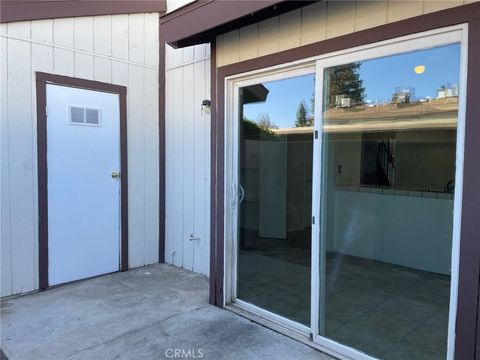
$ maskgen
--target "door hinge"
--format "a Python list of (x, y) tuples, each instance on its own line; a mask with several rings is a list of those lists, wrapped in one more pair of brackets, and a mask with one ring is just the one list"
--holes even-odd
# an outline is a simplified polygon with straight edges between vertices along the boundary
[(45, 113), (48, 118), (48, 108), (49, 107), (45, 106)]
[(316, 129), (314, 132), (315, 139), (318, 139), (318, 132)]
[(312, 224), (315, 225), (315, 216), (313, 216), (312, 219)]

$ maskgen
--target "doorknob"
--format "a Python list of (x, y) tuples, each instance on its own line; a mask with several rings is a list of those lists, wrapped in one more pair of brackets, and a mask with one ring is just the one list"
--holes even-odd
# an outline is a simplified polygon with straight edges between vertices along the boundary
[(115, 179), (119, 179), (120, 177), (120, 173), (118, 173), (114, 171), (111, 173), (111, 177)]

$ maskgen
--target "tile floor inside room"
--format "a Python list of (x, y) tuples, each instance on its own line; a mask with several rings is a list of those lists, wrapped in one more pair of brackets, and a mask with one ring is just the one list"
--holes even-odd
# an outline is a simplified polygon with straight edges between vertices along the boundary
[[(403, 359), (416, 360), (441, 359), (446, 357), (450, 277), (387, 263), (333, 253), (329, 253), (326, 257), (325, 336), (365, 352), (371, 355), (385, 359)], [(238, 298), (270, 311), (309, 326), (310, 318), (310, 252), (305, 249), (288, 246), (285, 243), (275, 247), (267, 246), (248, 251), (240, 250), (239, 267), (239, 283)]]

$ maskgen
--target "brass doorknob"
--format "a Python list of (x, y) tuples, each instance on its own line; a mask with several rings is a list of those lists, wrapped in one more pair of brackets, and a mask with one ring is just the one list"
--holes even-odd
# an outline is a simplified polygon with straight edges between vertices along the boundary
[(111, 173), (111, 177), (115, 179), (119, 179), (120, 177), (120, 173), (118, 173), (114, 171)]

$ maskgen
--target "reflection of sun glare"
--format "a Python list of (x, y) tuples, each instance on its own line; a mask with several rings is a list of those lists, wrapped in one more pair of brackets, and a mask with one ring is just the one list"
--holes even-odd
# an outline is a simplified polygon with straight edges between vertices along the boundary
[(415, 67), (414, 70), (416, 74), (423, 74), (425, 71), (425, 66), (423, 65), (419, 65)]

